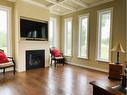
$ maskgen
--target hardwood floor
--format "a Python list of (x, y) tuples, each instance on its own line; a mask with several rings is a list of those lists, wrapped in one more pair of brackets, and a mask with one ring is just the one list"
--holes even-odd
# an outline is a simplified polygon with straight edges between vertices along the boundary
[(5, 74), (5, 76), (4, 77), (1, 73), (0, 76), (0, 95), (92, 95), (92, 86), (88, 83), (91, 81), (100, 81), (100, 83), (105, 84), (109, 84), (113, 86), (119, 83), (119, 81), (112, 81), (108, 79), (108, 74), (101, 72), (96, 71), (74, 66), (69, 65), (61, 66), (63, 65), (58, 65), (57, 68), (52, 67), (39, 69), (30, 70), (26, 72), (20, 73), (16, 73), (15, 77), (11, 72)]

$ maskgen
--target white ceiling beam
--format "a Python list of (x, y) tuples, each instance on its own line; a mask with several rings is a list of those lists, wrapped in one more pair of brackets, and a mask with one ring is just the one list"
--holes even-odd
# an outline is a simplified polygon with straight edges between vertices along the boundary
[(73, 11), (77, 10), (76, 9), (70, 6), (65, 5), (61, 5), (63, 4), (63, 2), (67, 1), (65, 0), (58, 3), (50, 0), (45, 0), (47, 1), (54, 4), (54, 5), (51, 6), (50, 8), (51, 8), (57, 5), (69, 10)]
[(69, 0), (64, 0), (59, 2), (50, 0), (45, 0), (47, 1), (54, 4), (59, 4), (67, 1)]
[(70, 0), (73, 2), (85, 8), (88, 8), (89, 6), (90, 5), (80, 0)]

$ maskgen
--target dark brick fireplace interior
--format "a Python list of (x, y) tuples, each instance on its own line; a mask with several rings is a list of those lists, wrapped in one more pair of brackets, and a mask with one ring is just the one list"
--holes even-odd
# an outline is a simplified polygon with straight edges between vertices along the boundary
[(45, 65), (45, 50), (27, 50), (26, 53), (26, 70), (34, 69), (39, 68), (43, 68)]

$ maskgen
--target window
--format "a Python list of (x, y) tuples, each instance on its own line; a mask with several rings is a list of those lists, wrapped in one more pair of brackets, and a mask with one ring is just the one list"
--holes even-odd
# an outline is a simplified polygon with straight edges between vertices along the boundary
[(79, 44), (78, 57), (83, 58), (88, 58), (88, 25), (89, 15), (88, 14), (86, 15), (80, 16), (79, 19)]
[(99, 23), (98, 28), (98, 57), (97, 55), (98, 59), (98, 60), (103, 61), (110, 61), (110, 54), (111, 56), (110, 52), (111, 40), (111, 27), (112, 13), (112, 9), (109, 9), (105, 10), (99, 11), (98, 15), (99, 17), (99, 21), (98, 25)]
[(65, 26), (64, 31), (65, 31), (64, 42), (65, 40), (64, 45), (64, 52), (65, 56), (71, 56), (72, 54), (72, 18), (69, 18), (65, 19), (65, 23), (64, 21)]
[(49, 37), (50, 43), (50, 47), (56, 47), (56, 18), (51, 17), (50, 20), (50, 29), (49, 27), (50, 32), (49, 35), (50, 33)]
[(9, 24), (10, 26), (10, 9), (2, 6), (0, 6), (0, 49), (3, 49), (7, 55), (8, 55), (12, 54), (10, 53), (11, 49), (10, 50), (11, 45), (10, 47), (11, 43), (10, 41), (11, 41), (10, 37), (11, 39), (10, 31), (11, 33), (10, 29), (11, 31)]

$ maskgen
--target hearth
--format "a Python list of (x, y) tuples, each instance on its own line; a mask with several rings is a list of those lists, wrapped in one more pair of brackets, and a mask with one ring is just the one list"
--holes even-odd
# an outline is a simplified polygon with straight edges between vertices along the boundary
[(27, 50), (26, 53), (26, 70), (34, 69), (38, 68), (42, 68), (45, 67), (45, 50)]

